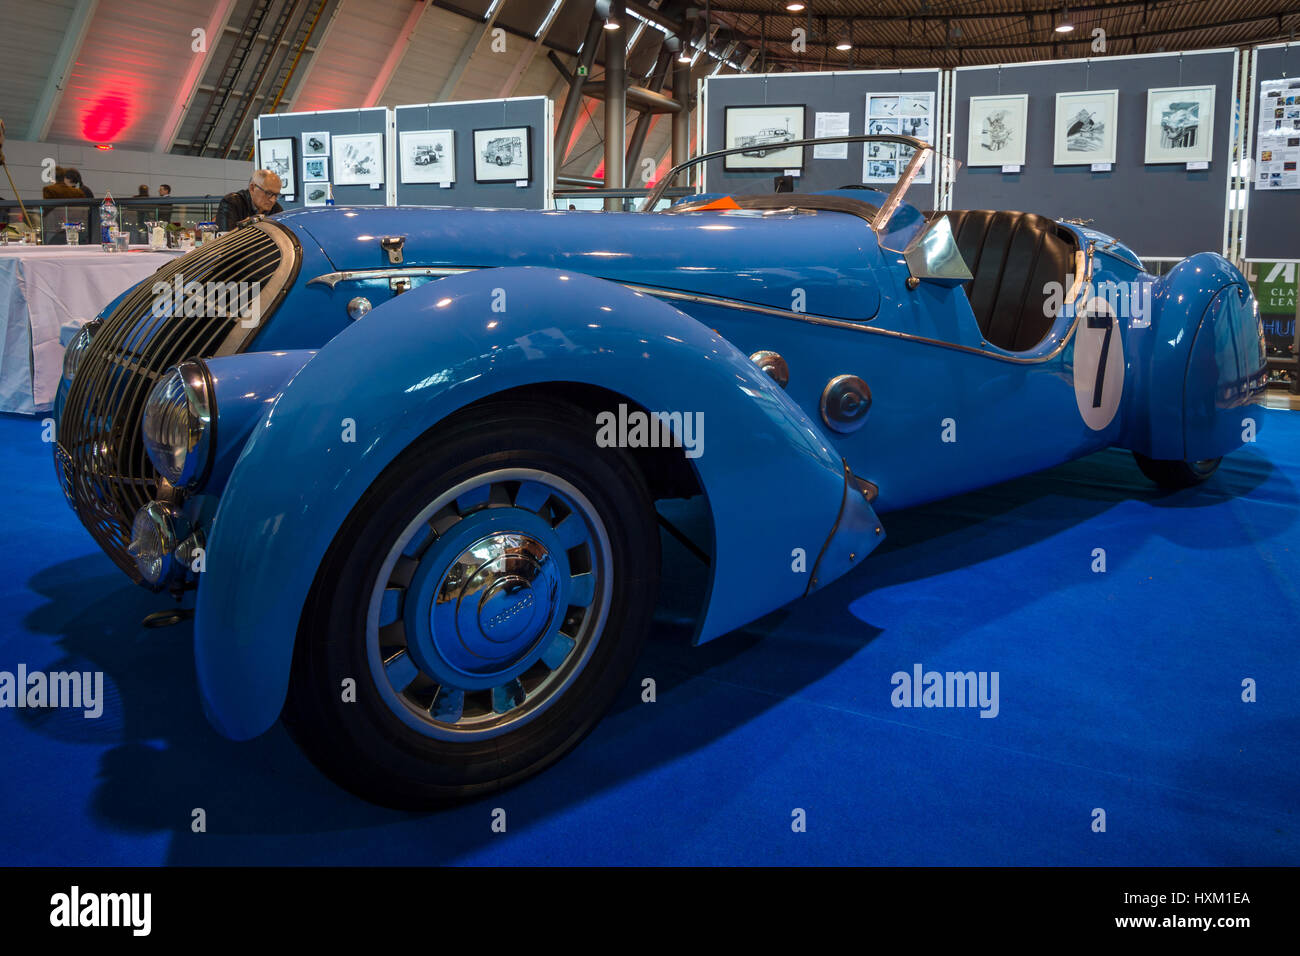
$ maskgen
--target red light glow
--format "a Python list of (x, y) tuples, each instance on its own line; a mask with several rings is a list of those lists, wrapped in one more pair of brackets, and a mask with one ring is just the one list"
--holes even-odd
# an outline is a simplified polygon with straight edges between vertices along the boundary
[(130, 105), (125, 96), (118, 93), (112, 93), (102, 96), (94, 102), (82, 116), (82, 131), (86, 140), (101, 143), (114, 139), (127, 125), (130, 119)]

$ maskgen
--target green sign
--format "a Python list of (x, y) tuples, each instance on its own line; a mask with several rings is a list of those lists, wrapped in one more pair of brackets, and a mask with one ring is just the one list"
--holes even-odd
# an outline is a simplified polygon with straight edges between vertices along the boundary
[(1253, 263), (1254, 274), (1253, 289), (1259, 305), (1266, 342), (1271, 353), (1289, 354), (1295, 339), (1298, 267), (1296, 263), (1273, 262)]
[(1262, 314), (1274, 314), (1292, 317), (1296, 316), (1297, 270), (1297, 263), (1265, 263), (1254, 263), (1255, 275), (1254, 290)]

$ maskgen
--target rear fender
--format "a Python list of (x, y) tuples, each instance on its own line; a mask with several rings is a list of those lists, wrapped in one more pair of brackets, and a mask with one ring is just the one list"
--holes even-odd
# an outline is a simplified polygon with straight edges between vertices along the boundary
[[(294, 377), (252, 433), (232, 472), (209, 534), (207, 565), (198, 594), (195, 635), (199, 684), (209, 716), (220, 731), (236, 740), (255, 736), (272, 726), (282, 708), (300, 615), (320, 562), (349, 512), (386, 466), (430, 428), (475, 401), (521, 386), (572, 381), (598, 386), (652, 411), (702, 413), (703, 427), (692, 464), (711, 505), (714, 544), (709, 589), (696, 640), (710, 640), (796, 598), (808, 589), (813, 560), (824, 550), (839, 555), (849, 537), (862, 539), (854, 554), (864, 556), (880, 539), (873, 519), (841, 522), (847, 480), (842, 460), (804, 412), (742, 353), (695, 320), (657, 299), (585, 275), (535, 268), (479, 270), (431, 283), (378, 307), (327, 344)], [(820, 586), (849, 567), (828, 555), (817, 568)], [(801, 548), (809, 570), (796, 569)], [(824, 548), (839, 524), (835, 548)]]
[(1265, 389), (1267, 360), (1262, 327), (1251, 292), (1244, 284), (1234, 284), (1219, 291), (1205, 311), (1191, 348), (1184, 389), (1184, 420), (1185, 460), (1192, 461), (1216, 458), (1230, 452), (1255, 436), (1262, 417), (1249, 410)]
[(1202, 390), (1215, 387), (1205, 376), (1203, 367), (1191, 368), (1193, 345), (1221, 290), (1234, 285), (1246, 286), (1243, 277), (1227, 260), (1215, 253), (1199, 253), (1178, 263), (1165, 275), (1155, 280), (1152, 295), (1151, 324), (1146, 328), (1130, 328), (1126, 337), (1129, 364), (1128, 372), (1134, 375), (1135, 387), (1126, 409), (1125, 427), (1118, 444), (1153, 459), (1182, 461), (1195, 459), (1189, 450), (1185, 428), (1185, 394), (1199, 396)]

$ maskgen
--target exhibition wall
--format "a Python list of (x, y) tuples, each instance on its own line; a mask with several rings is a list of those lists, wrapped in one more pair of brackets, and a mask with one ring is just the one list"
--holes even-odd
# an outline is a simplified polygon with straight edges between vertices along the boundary
[(1253, 160), (1251, 182), (1247, 195), (1244, 258), (1254, 261), (1300, 260), (1300, 42), (1257, 47), (1252, 54), (1253, 101), (1248, 132), (1252, 146), (1249, 152)]
[(398, 106), (394, 108), (397, 152), (396, 204), (403, 205), (442, 205), (500, 208), (550, 208), (553, 177), (551, 165), (553, 135), (552, 102), (547, 96)]
[[(765, 132), (780, 128), (784, 119), (804, 118), (798, 139), (819, 135), (858, 135), (870, 132), (903, 133), (934, 142), (942, 123), (941, 69), (900, 70), (715, 76), (703, 81), (703, 153), (745, 143), (742, 139), (761, 140)], [(878, 172), (881, 187), (888, 190), (895, 180), (899, 159), (882, 154), (877, 160), (863, 155), (865, 143), (842, 145), (838, 159), (813, 155), (813, 147), (805, 147), (801, 175), (795, 182), (796, 192), (812, 192), (871, 182), (871, 171)], [(779, 151), (765, 156), (744, 156), (727, 164), (751, 163), (771, 167), (761, 170), (726, 168), (721, 160), (705, 164), (705, 191), (750, 194), (771, 189), (772, 177), (800, 165), (799, 159), (786, 167)], [(923, 210), (937, 208), (938, 170), (930, 170), (929, 183), (916, 182), (907, 192), (907, 200)]]
[(264, 115), (257, 118), (255, 163), (278, 171), (293, 170), (292, 197), (280, 201), (286, 209), (325, 204), (330, 189), (337, 205), (430, 205), (509, 208), (549, 208), (553, 184), (553, 136), (552, 105), (547, 96), (504, 99)]
[[(285, 209), (301, 208), (305, 205), (325, 205), (327, 187), (332, 182), (334, 202), (339, 205), (393, 205), (393, 181), (390, 110), (382, 107), (262, 115), (256, 119), (254, 165), (272, 169), (276, 158), (284, 159), (281, 147), (268, 141), (284, 141), (295, 179), (292, 194), (285, 185), (286, 196), (279, 201)], [(303, 181), (309, 159), (322, 160), (323, 178)], [(307, 145), (311, 134), (327, 134), (319, 137), (319, 149)], [(284, 178), (283, 167), (276, 170)]]
[[(1232, 153), (1238, 61), (1237, 50), (1228, 49), (958, 68), (954, 71), (953, 152), (959, 163), (951, 195), (952, 209), (1013, 209), (1056, 217), (1092, 220), (1091, 226), (1120, 238), (1144, 259), (1180, 258), (1200, 250), (1227, 251), (1227, 195)], [(1187, 96), (1194, 105), (1190, 142), (1212, 129), (1208, 168), (1190, 168), (1186, 161), (1147, 162), (1150, 149), (1160, 150), (1160, 115), (1148, 116), (1148, 90), (1213, 86), (1212, 124), (1206, 124), (1206, 97)], [(1023, 129), (1024, 160), (1018, 171), (1004, 171), (1003, 165), (971, 166), (990, 146), (984, 126), (977, 130), (972, 158), (970, 122), (971, 97), (1016, 96), (1027, 96), (1027, 120)], [(1094, 150), (1074, 149), (1067, 132), (1081, 108), (1095, 118), (1084, 122), (1112, 129), (1097, 131)], [(1063, 116), (1057, 117), (1057, 93), (1118, 90), (1116, 113), (1110, 117), (1105, 96), (1063, 99)], [(1149, 138), (1148, 119), (1155, 121)], [(1112, 145), (1114, 159), (1105, 154)]]

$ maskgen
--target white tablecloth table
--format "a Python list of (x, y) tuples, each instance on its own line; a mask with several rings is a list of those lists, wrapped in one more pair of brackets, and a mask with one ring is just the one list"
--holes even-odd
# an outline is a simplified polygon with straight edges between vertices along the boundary
[(0, 247), (0, 412), (40, 413), (51, 409), (59, 382), (64, 348), (60, 341), (60, 327), (70, 324), (77, 325), (94, 317), (111, 300), (137, 282), (145, 278), (179, 254), (176, 250), (151, 252), (144, 247), (127, 252), (105, 253), (96, 246), (26, 246), (13, 243)]

